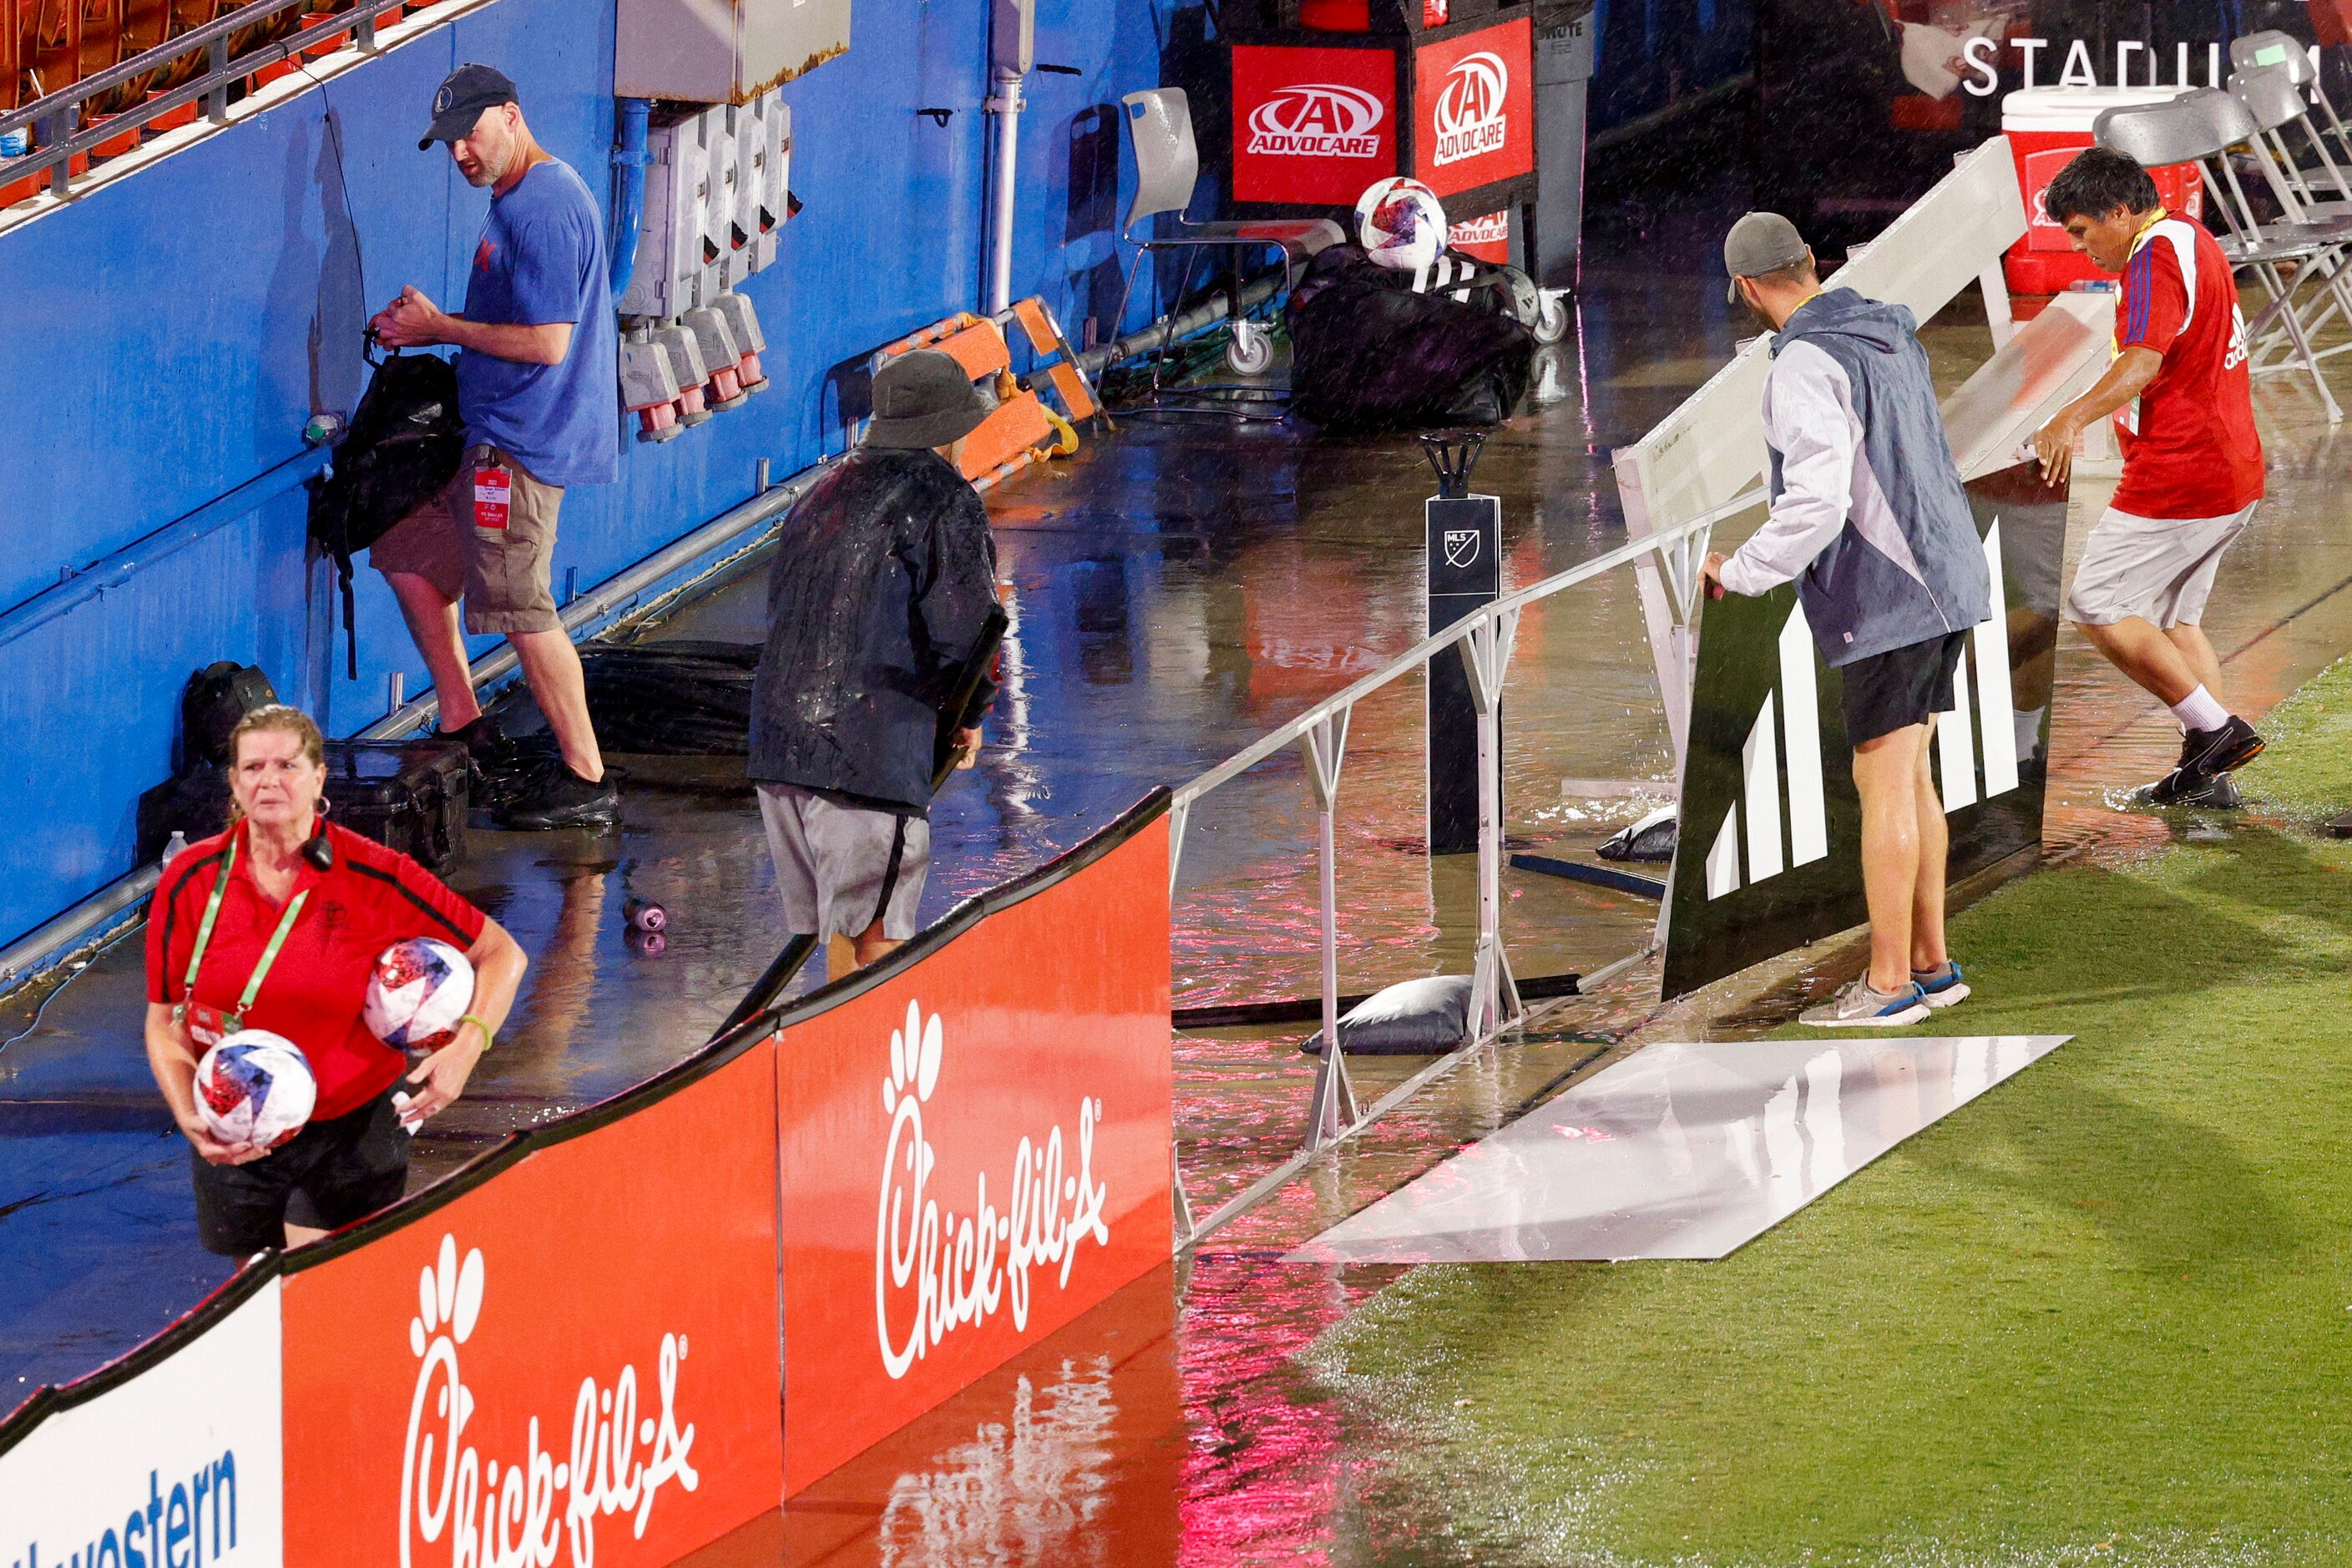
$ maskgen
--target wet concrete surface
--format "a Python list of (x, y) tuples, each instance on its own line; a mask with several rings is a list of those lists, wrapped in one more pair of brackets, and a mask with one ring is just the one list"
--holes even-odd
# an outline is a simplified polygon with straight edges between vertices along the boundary
[[(1654, 970), (1601, 996), (1553, 1005), (1219, 1235), (1184, 1272), (1149, 1279), (709, 1555), (715, 1562), (1533, 1562), (1525, 1542), (1456, 1535), (1445, 1500), (1414, 1481), (1412, 1442), (1304, 1373), (1295, 1354), (1397, 1270), (1276, 1262), (1275, 1258), (1573, 1082), (1652, 1012)], [(984, 759), (939, 800), (926, 919), (1084, 838), (1150, 787), (1191, 778), (1422, 635), (1421, 503), (1432, 481), (1410, 439), (1327, 440), (1282, 426), (1136, 416), (1068, 462), (989, 496), (1014, 626)], [(516, 1018), (463, 1100), (419, 1140), (416, 1181), (447, 1170), (507, 1131), (602, 1098), (693, 1048), (766, 963), (783, 935), (751, 799), (726, 767), (626, 759), (624, 822), (617, 834), (478, 835), (454, 882), (514, 931), (534, 960)], [(155, 1101), (139, 1043), (140, 953), (135, 938), (105, 951), (31, 1019), (31, 997), (1, 1006), (0, 1096), (0, 1406), (129, 1349), (229, 1273), (194, 1247), (184, 1147)], [(1718, 219), (1704, 213), (1597, 238), (1574, 336), (1540, 368), (1537, 404), (1490, 438), (1476, 486), (1504, 497), (1507, 584), (1527, 584), (1622, 541), (1606, 453), (1653, 426), (1727, 358), (1738, 334), (1710, 269)], [(1507, 805), (1516, 843), (1574, 857), (1666, 795), (1670, 758), (1630, 574), (1622, 573), (1529, 612), (1506, 699)], [(2259, 387), (2273, 498), (2228, 561), (2209, 623), (2242, 710), (2258, 713), (2352, 642), (2352, 533), (2338, 526), (2347, 458), (2308, 399), (2282, 378)], [(1315, 978), (1314, 817), (1300, 763), (1286, 756), (1233, 783), (1194, 809), (1174, 909), (1177, 1005), (1306, 995)], [(1357, 711), (1340, 794), (1342, 990), (1467, 967), (1475, 877), (1469, 858), (1423, 858), (1419, 681), (1401, 681)], [(2120, 793), (2169, 765), (2178, 731), (2068, 630), (2059, 645), (2049, 843), (2058, 853), (2128, 854), (2185, 830), (2180, 820), (2116, 810)], [(1310, 1079), (1297, 1026), (1178, 1036), (1176, 1126), (1189, 1194), (1204, 1215), (1297, 1146)], [(1590, 969), (1643, 945), (1656, 912), (1643, 899), (1507, 871), (1506, 933), (1521, 975)], [(683, 611), (650, 635), (756, 640), (761, 604), (757, 573)], [(1957, 308), (1926, 332), (1948, 385), (1990, 351), (1982, 321)], [(620, 907), (630, 894), (663, 901), (672, 920), (658, 956), (625, 937)], [(1367, 1101), (1422, 1064), (1381, 1058), (1353, 1067)], [(2108, 487), (2078, 481), (2070, 558)]]

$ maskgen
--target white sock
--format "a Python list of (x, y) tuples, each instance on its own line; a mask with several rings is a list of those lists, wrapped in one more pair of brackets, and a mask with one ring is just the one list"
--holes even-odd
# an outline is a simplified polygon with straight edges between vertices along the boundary
[(2204, 685), (2200, 684), (2179, 701), (2171, 705), (2171, 710), (2186, 729), (2197, 731), (2217, 731), (2226, 725), (2230, 718), (2230, 711), (2212, 696)]
[(2042, 719), (2047, 710), (2045, 707), (2015, 712), (2015, 753), (2021, 762), (2039, 754)]

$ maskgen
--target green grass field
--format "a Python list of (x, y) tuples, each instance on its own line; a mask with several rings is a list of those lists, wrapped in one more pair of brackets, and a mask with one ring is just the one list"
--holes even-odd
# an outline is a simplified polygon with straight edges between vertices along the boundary
[(2352, 1564), (2352, 846), (2315, 833), (2311, 819), (2352, 805), (2352, 661), (2329, 669), (2272, 716), (2273, 749), (2242, 778), (2255, 808), (2218, 839), (2183, 841), (2120, 868), (2056, 868), (2011, 883), (1955, 920), (1952, 937), (1978, 997), (1920, 1032), (2073, 1033), (2073, 1043), (1903, 1145), (1729, 1258), (1717, 1263), (1430, 1267), (1403, 1277), (1307, 1352), (1316, 1372), (1418, 1439), (1415, 1489), (1498, 1561), (1725, 1565)]

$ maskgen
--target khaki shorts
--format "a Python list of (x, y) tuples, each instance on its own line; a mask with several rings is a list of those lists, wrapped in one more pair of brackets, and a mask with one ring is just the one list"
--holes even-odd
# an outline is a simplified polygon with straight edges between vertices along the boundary
[(2256, 502), (2221, 518), (2147, 519), (2108, 508), (2089, 531), (2067, 599), (2066, 615), (2076, 625), (2108, 626), (2136, 616), (2163, 629), (2200, 624), (2223, 553), (2249, 525)]
[[(407, 573), (425, 578), (446, 600), (464, 599), (466, 630), (472, 635), (558, 630), (561, 623), (551, 592), (551, 557), (563, 488), (541, 483), (514, 458), (488, 446), (469, 447), (447, 491), (431, 498), (379, 539), (369, 552), (369, 563), (381, 573)], [(475, 527), (474, 472), (495, 458), (510, 476), (508, 523), (503, 529)]]

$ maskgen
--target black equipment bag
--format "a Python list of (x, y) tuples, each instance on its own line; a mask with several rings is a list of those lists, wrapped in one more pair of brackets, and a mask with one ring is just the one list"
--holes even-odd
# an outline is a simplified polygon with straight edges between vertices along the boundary
[(1481, 285), (1467, 289), (1465, 300), (1450, 298), (1452, 290), (1413, 293), (1411, 274), (1371, 262), (1360, 247), (1342, 243), (1318, 252), (1286, 302), (1284, 315), (1293, 347), (1292, 412), (1331, 432), (1372, 432), (1445, 426), (1496, 424), (1507, 418), (1529, 384), (1536, 344), (1532, 332), (1516, 318), (1512, 290)]
[(465, 444), (454, 365), (433, 353), (393, 354), (378, 362), (370, 331), (368, 357), (375, 368), (326, 477), (311, 481), (309, 533), (338, 566), (347, 640), (347, 671), (357, 679), (352, 559), (456, 478)]
[(470, 805), (471, 769), (465, 745), (438, 738), (404, 742), (331, 741), (327, 743), (325, 795), (332, 822), (410, 856), (436, 874), (464, 857)]
[(142, 793), (137, 803), (135, 863), (144, 865), (158, 859), (174, 830), (180, 831), (190, 844), (223, 831), (228, 826), (231, 794), (225, 767), (201, 763), (190, 766), (175, 777)]
[(958, 668), (939, 708), (939, 725), (935, 735), (933, 788), (934, 794), (954, 770), (959, 757), (954, 746), (959, 731), (975, 726), (984, 715), (999, 687), (994, 678), (999, 651), (1009, 626), (1009, 616), (1000, 605), (992, 605), (971, 652)]
[(761, 644), (683, 639), (653, 644), (586, 647), (581, 652), (590, 716), (602, 748), (614, 752), (689, 756), (748, 755), (753, 678), (761, 651)]
[(224, 768), (229, 760), (230, 737), (237, 722), (250, 710), (279, 700), (268, 678), (258, 667), (219, 661), (194, 672), (184, 685), (181, 700), (181, 766), (183, 773), (201, 767)]

